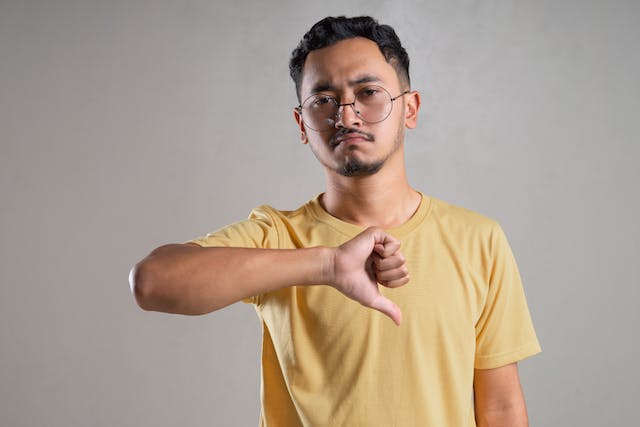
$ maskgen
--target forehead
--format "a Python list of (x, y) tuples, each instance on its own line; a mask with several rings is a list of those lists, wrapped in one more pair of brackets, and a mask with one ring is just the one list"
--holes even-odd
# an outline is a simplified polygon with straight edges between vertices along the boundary
[(364, 81), (372, 82), (388, 88), (394, 88), (400, 84), (394, 68), (388, 63), (375, 42), (365, 38), (358, 37), (341, 41), (328, 47), (312, 51), (308, 55), (304, 64), (301, 91), (302, 98), (322, 90), (332, 90), (339, 91), (359, 84)]

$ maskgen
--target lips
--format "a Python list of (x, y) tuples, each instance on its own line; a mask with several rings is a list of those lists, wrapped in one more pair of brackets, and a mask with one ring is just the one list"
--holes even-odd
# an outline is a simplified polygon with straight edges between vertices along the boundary
[(359, 140), (365, 140), (367, 139), (363, 136), (358, 134), (348, 134), (341, 138), (338, 138), (337, 141), (339, 143), (352, 141)]
[(361, 131), (357, 131), (351, 129), (339, 132), (331, 139), (330, 144), (333, 148), (340, 144), (344, 142), (356, 142), (360, 140), (369, 141), (373, 141), (374, 139), (372, 134), (366, 133)]

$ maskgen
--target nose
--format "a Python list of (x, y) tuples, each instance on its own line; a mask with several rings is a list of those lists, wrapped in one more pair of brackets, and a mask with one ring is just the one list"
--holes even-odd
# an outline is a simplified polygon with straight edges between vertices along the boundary
[(361, 120), (356, 109), (355, 102), (352, 103), (338, 104), (338, 110), (336, 115), (335, 128), (341, 128), (354, 126), (358, 126), (361, 124)]

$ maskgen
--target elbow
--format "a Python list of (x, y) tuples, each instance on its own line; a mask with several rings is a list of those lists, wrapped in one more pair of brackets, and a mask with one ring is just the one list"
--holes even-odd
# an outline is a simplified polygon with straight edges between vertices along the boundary
[(129, 274), (129, 283), (132, 294), (136, 302), (140, 308), (146, 311), (155, 311), (154, 296), (157, 293), (155, 289), (157, 282), (155, 278), (157, 276), (151, 263), (148, 259), (144, 259), (135, 265), (131, 270)]

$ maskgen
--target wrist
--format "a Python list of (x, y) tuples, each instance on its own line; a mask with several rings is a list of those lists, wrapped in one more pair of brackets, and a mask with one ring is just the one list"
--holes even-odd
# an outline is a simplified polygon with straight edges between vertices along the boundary
[(327, 284), (333, 286), (335, 281), (335, 268), (336, 248), (326, 247), (318, 247), (319, 254), (318, 255), (319, 259), (320, 273), (319, 284)]

